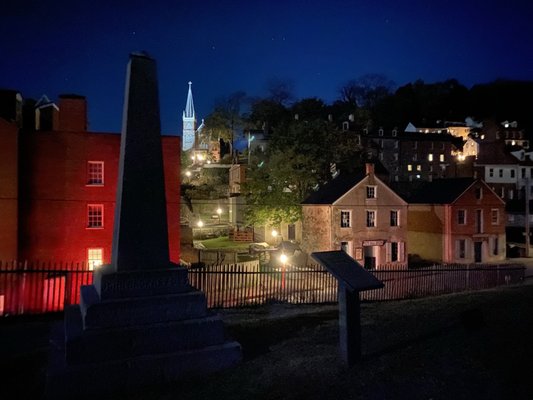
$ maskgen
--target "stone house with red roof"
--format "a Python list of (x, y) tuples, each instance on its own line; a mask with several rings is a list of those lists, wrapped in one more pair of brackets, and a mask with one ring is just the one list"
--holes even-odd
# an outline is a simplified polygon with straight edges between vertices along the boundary
[(307, 198), (302, 204), (302, 250), (309, 254), (316, 251), (343, 250), (368, 269), (407, 268), (407, 203), (374, 174), (374, 164), (366, 164), (366, 173), (356, 174), (340, 174)]

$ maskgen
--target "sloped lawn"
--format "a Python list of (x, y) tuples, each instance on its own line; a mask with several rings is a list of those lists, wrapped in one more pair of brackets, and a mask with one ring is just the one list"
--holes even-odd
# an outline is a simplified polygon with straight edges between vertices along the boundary
[[(530, 373), (533, 356), (533, 283), (523, 285), (463, 294), (447, 295), (434, 298), (362, 305), (363, 361), (350, 368), (344, 366), (338, 355), (337, 309), (335, 305), (319, 306), (294, 306), (279, 304), (244, 310), (221, 310), (229, 334), (243, 345), (244, 361), (235, 368), (212, 375), (124, 394), (124, 399), (304, 399), (308, 400), (343, 399), (533, 399), (533, 385)], [(0, 398), (37, 398), (42, 389), (46, 358), (46, 327), (59, 317), (38, 317), (33, 320), (4, 320), (0, 326), (0, 347), (2, 359), (2, 374)]]

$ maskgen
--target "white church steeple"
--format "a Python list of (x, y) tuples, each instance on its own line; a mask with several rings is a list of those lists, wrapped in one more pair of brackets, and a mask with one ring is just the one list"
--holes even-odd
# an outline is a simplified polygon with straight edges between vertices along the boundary
[(183, 112), (183, 116), (182, 118), (183, 122), (182, 145), (182, 150), (185, 151), (190, 150), (194, 146), (196, 126), (196, 119), (193, 100), (192, 89), (192, 82), (190, 81), (188, 82), (189, 86), (187, 100), (185, 109)]

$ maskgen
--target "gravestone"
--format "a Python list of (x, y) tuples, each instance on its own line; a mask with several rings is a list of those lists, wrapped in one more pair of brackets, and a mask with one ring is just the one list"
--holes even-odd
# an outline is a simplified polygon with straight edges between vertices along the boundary
[(186, 269), (170, 262), (169, 258), (165, 190), (161, 143), (156, 62), (144, 53), (133, 53), (130, 58), (127, 74), (111, 264), (103, 266), (94, 272), (93, 285), (80, 287), (80, 304), (65, 309), (64, 333), (52, 340), (52, 349), (47, 378), (47, 397), (62, 398), (104, 396), (117, 396), (124, 391), (131, 391), (140, 386), (163, 384), (190, 376), (212, 372), (235, 365), (242, 359), (240, 344), (226, 340), (221, 318), (207, 311), (205, 294), (190, 286)]
[(333, 251), (315, 252), (310, 255), (324, 267), (337, 279), (338, 283), (339, 321), (339, 336), (341, 355), (342, 359), (350, 366), (361, 359), (361, 336), (360, 305), (359, 292), (367, 290), (383, 288), (384, 284), (363, 268), (359, 263), (349, 256), (345, 251)]

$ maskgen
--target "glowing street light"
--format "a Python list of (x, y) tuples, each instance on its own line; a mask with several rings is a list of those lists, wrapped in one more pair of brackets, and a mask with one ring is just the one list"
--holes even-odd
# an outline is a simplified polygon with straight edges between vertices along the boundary
[(189, 178), (190, 178), (192, 174), (191, 171), (187, 170), (185, 173), (185, 175)]
[(216, 212), (218, 216), (218, 220), (220, 225), (221, 219), (222, 210), (219, 206), (216, 211)]
[(202, 220), (198, 220), (197, 225), (200, 229), (201, 228), (205, 225), (204, 224)]

